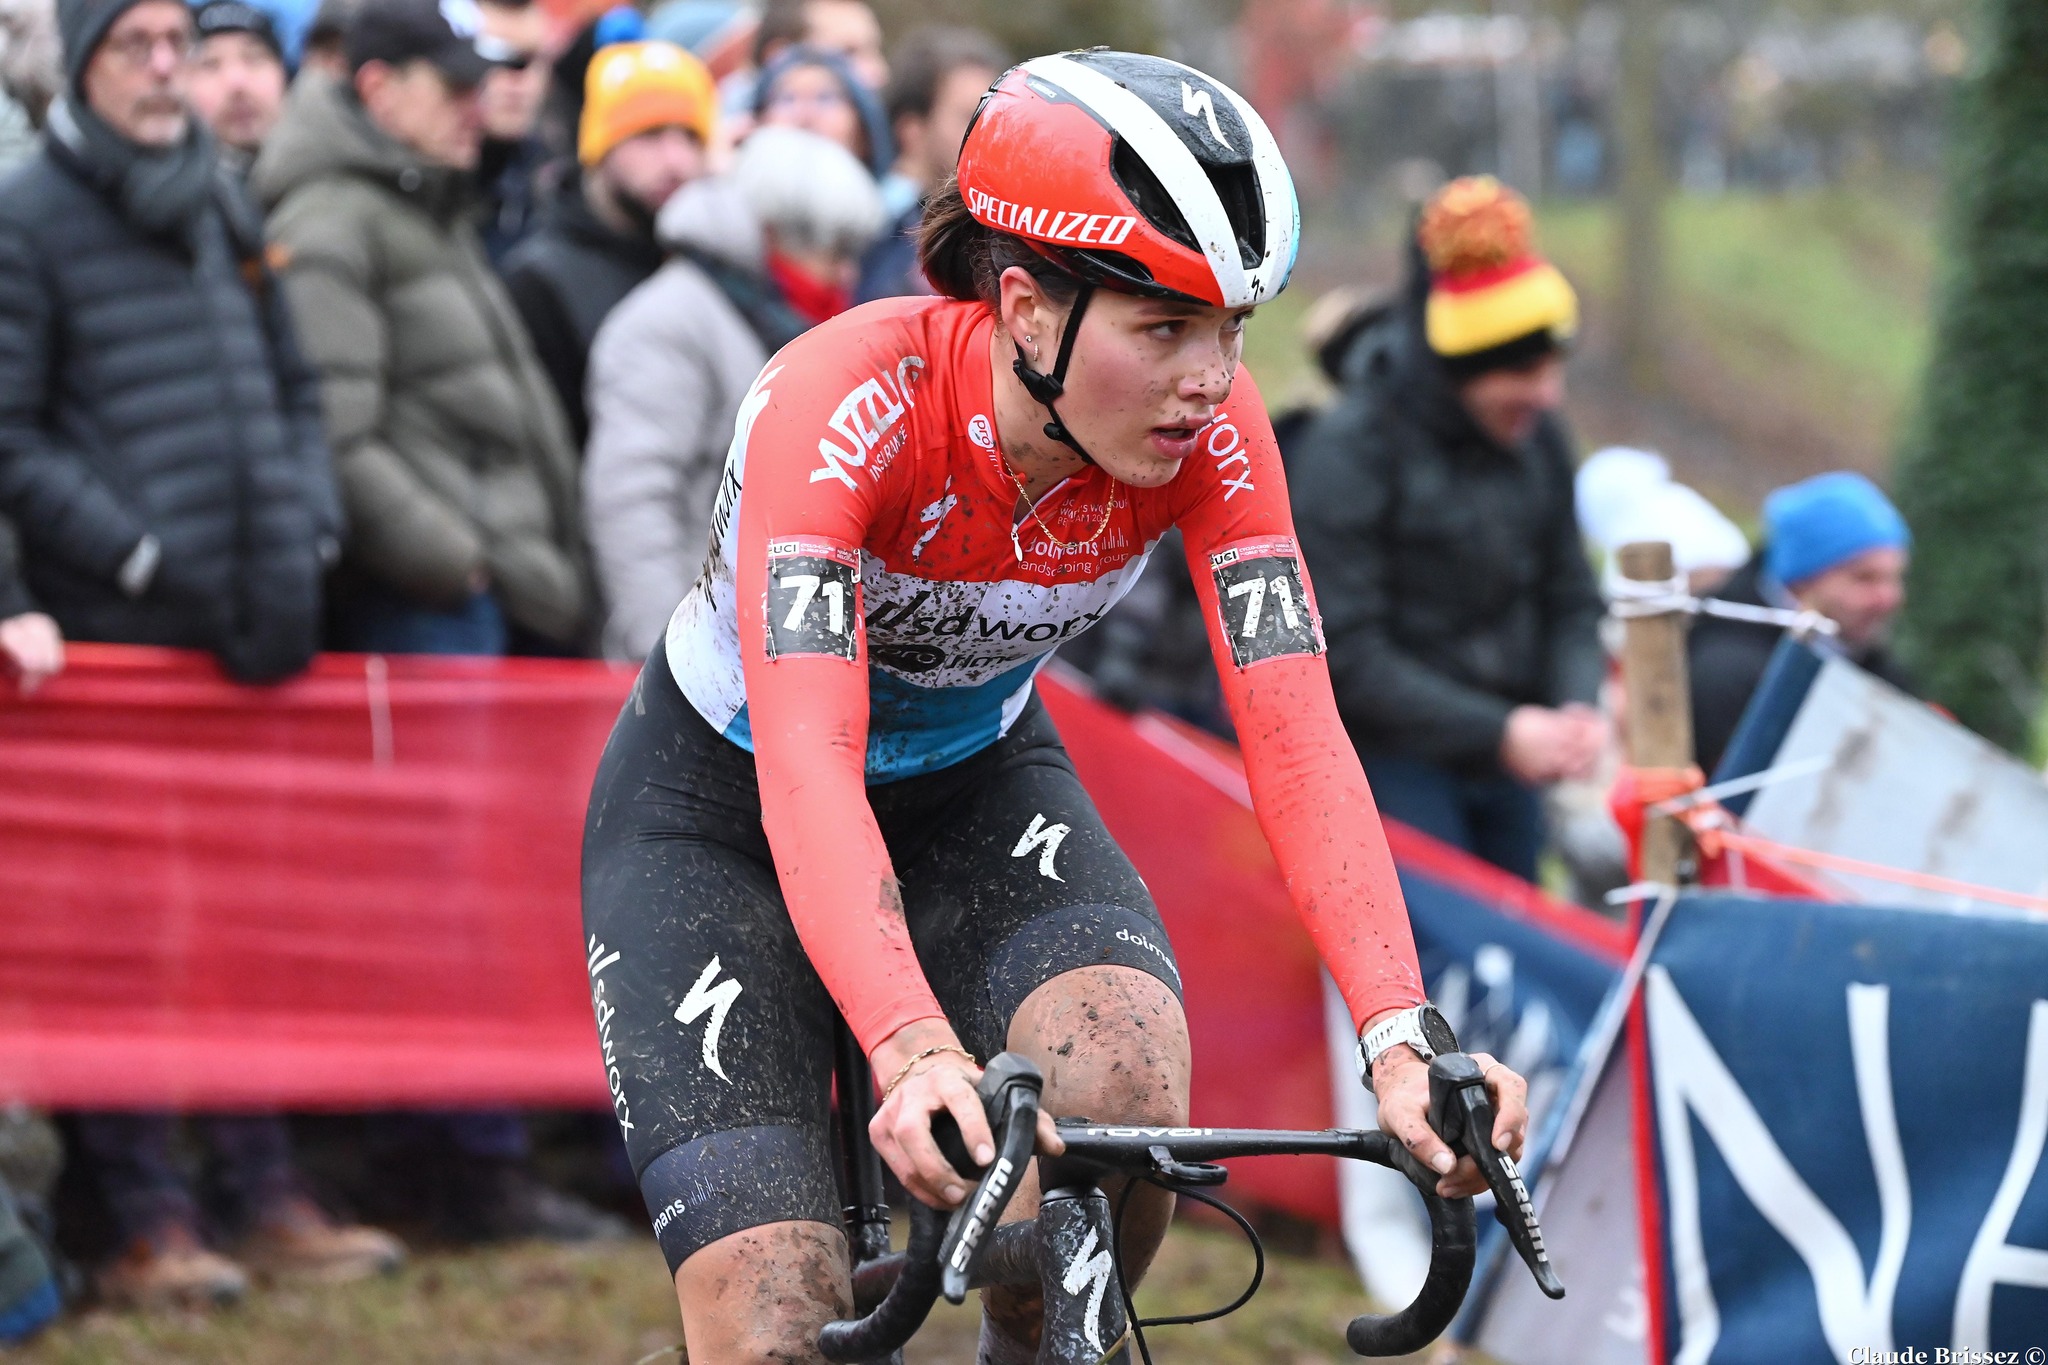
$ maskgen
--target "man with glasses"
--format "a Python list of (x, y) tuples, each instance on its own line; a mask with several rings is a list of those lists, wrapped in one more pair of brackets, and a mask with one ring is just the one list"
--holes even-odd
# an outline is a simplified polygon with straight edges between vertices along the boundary
[[(253, 211), (218, 165), (215, 138), (186, 105), (197, 28), (182, 0), (66, 0), (58, 7), (66, 74), (42, 151), (0, 184), (0, 510), (21, 536), (18, 609), (48, 617), (65, 639), (206, 649), (237, 679), (268, 683), (302, 671), (320, 640), (321, 579), (342, 531), (313, 374), (301, 360)], [(144, 1306), (225, 1301), (244, 1292), (245, 1270), (205, 1246), (196, 1196), (174, 1157), (174, 1118), (135, 1113), (76, 1115), (73, 1151), (111, 1216), (114, 1257), (99, 1278), (107, 1299)], [(242, 1263), (281, 1274), (340, 1279), (396, 1265), (402, 1249), (381, 1232), (336, 1227), (299, 1188), (282, 1120), (257, 1116), (203, 1121)], [(147, 960), (150, 945), (109, 944), (109, 951)]]

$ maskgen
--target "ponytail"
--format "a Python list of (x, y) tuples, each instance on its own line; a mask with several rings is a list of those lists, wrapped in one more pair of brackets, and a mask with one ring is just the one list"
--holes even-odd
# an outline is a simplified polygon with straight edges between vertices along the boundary
[(917, 241), (920, 266), (933, 288), (941, 295), (958, 300), (987, 302), (977, 279), (976, 262), (985, 255), (991, 231), (972, 217), (960, 192), (956, 178), (950, 176), (927, 203)]
[(1000, 280), (1006, 270), (1016, 266), (1027, 270), (1057, 305), (1067, 307), (1078, 294), (1079, 284), (1074, 276), (1031, 247), (1023, 238), (989, 228), (973, 217), (960, 191), (956, 177), (949, 177), (928, 202), (918, 234), (919, 263), (928, 281), (939, 294), (958, 300), (983, 302), (992, 312), (1000, 308)]

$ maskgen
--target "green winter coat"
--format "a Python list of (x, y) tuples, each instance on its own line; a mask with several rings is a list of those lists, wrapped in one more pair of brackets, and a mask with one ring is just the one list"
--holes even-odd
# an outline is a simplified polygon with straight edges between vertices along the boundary
[(321, 373), (326, 422), (352, 535), (344, 557), (353, 570), (422, 605), (455, 607), (468, 598), (473, 574), (483, 569), (510, 620), (556, 642), (575, 643), (586, 635), (590, 599), (576, 490), (576, 461), (563, 416), (503, 286), (490, 268), (468, 216), (468, 177), (431, 166), (373, 126), (346, 86), (307, 72), (252, 171), (250, 186), (269, 212), (267, 229), (307, 356)]

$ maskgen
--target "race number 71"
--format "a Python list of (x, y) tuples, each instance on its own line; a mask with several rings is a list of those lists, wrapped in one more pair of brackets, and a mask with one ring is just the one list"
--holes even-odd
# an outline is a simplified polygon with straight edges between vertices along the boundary
[(1230, 546), (1211, 555), (1210, 560), (1222, 622), (1236, 665), (1241, 668), (1279, 657), (1321, 654), (1324, 645), (1302, 578), (1298, 554), (1292, 542), (1282, 537)]
[(772, 659), (801, 655), (838, 657), (854, 661), (858, 656), (858, 552), (819, 541), (782, 541), (769, 544), (765, 613), (768, 657)]

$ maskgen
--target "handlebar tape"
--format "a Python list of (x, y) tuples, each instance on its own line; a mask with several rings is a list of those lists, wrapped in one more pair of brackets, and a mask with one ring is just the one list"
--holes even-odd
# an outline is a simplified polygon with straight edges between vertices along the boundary
[(827, 1360), (844, 1365), (881, 1358), (898, 1350), (920, 1330), (938, 1297), (940, 1282), (939, 1250), (947, 1220), (947, 1213), (913, 1202), (909, 1245), (901, 1273), (880, 1305), (863, 1319), (831, 1322), (821, 1329), (818, 1348)]

